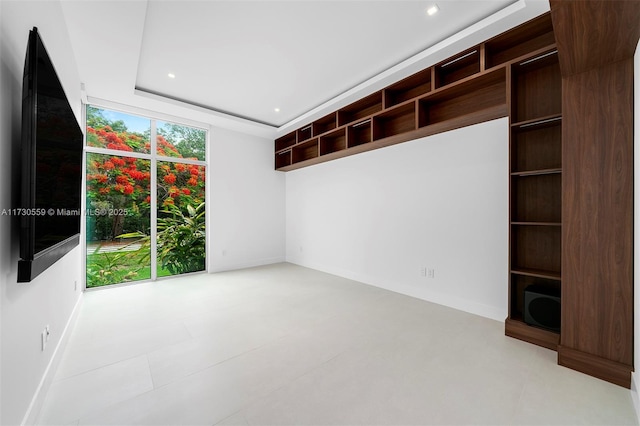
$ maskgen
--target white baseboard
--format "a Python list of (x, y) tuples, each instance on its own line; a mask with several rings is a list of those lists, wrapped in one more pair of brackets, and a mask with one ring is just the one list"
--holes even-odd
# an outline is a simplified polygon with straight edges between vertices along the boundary
[(231, 262), (222, 264), (218, 264), (209, 269), (211, 273), (228, 271), (248, 268), (260, 266), (273, 264), (286, 262), (285, 257), (283, 256), (277, 256), (279, 257), (268, 258), (238, 262)]
[(640, 383), (638, 383), (638, 378), (636, 373), (632, 373), (631, 378), (631, 396), (638, 421), (640, 424), (640, 400), (639, 387)]
[(350, 271), (307, 262), (301, 262), (297, 259), (289, 259), (287, 262), (363, 283), (401, 294), (441, 305), (465, 312), (501, 322), (506, 318), (507, 312), (494, 307), (475, 302), (475, 301), (441, 293), (436, 291), (426, 291), (423, 289), (418, 293), (413, 287), (400, 285), (396, 282), (392, 283), (385, 282), (376, 277), (368, 276)]
[(20, 425), (35, 425), (46, 396), (55, 376), (56, 372), (72, 331), (75, 325), (83, 298), (81, 293), (68, 320), (63, 331), (60, 339), (47, 366), (29, 406)]

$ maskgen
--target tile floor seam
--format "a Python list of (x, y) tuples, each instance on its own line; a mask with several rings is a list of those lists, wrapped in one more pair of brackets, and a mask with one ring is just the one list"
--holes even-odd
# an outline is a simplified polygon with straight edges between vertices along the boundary
[[(142, 352), (109, 363), (94, 367), (90, 369), (78, 372), (66, 377), (58, 379), (54, 378), (53, 383), (61, 382), (66, 380), (104, 368), (145, 355), (156, 351), (167, 345), (165, 344), (159, 344), (155, 346), (147, 351)], [(190, 339), (185, 339), (173, 343), (173, 344), (185, 342)], [(187, 333), (189, 333), (187, 329)], [(57, 377), (57, 370), (56, 375)]]
[(247, 423), (248, 424), (249, 423), (243, 413), (244, 409), (245, 408), (241, 408), (231, 414), (218, 422), (215, 423), (211, 426), (216, 426), (224, 422), (228, 419), (234, 417), (238, 414), (241, 414)]
[(510, 424), (516, 424), (515, 421), (521, 408), (523, 405), (523, 400), (528, 386), (530, 382), (530, 379), (532, 372), (529, 366), (526, 371), (526, 374), (523, 383), (521, 387), (519, 396), (517, 401), (514, 407), (514, 410), (511, 416), (511, 420)]
[[(269, 344), (269, 343), (257, 346), (246, 351), (232, 356), (208, 365), (184, 375), (176, 378), (168, 382), (161, 385), (155, 389), (161, 389), (167, 386), (186, 379), (194, 375), (199, 374), (205, 371), (220, 365), (224, 363), (234, 359), (245, 355), (255, 351)], [(278, 340), (282, 338), (281, 336)]]

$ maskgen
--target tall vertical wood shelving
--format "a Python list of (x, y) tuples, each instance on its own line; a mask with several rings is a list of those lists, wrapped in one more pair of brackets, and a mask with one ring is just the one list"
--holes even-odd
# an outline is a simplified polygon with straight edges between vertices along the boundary
[(530, 57), (511, 65), (510, 106), (510, 246), (509, 315), (505, 325), (505, 334), (555, 350), (559, 342), (559, 333), (530, 326), (524, 323), (524, 291), (530, 285), (546, 288), (549, 293), (561, 294), (562, 152), (561, 77), (556, 49), (536, 53)]

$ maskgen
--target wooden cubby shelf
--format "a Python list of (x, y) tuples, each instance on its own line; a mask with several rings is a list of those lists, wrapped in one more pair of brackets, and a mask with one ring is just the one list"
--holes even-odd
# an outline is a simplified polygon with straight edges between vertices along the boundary
[(485, 43), (485, 65), (487, 69), (502, 65), (506, 63), (524, 56), (529, 55), (537, 50), (544, 48), (555, 43), (555, 40), (552, 23), (546, 14), (529, 21), (526, 25), (522, 25), (511, 30), (490, 40)]
[(298, 142), (302, 142), (311, 139), (312, 135), (312, 125), (309, 125), (305, 127), (298, 130), (297, 131), (297, 140)]
[(318, 139), (316, 138), (298, 145), (292, 148), (292, 164), (298, 163), (307, 160), (314, 158), (318, 156)]
[[(554, 94), (560, 86), (554, 36), (550, 15), (547, 13), (480, 44), (467, 49), (445, 60), (417, 72), (299, 128), (275, 140), (276, 170), (287, 171), (362, 152), (383, 147), (510, 115), (515, 139), (519, 139), (522, 167), (512, 168), (512, 172), (560, 168), (558, 153), (549, 164), (535, 164), (528, 152), (532, 150), (559, 149), (553, 142), (560, 131), (560, 125), (543, 121), (548, 119), (560, 121), (560, 102)], [(332, 140), (333, 131), (344, 131), (346, 144)], [(292, 148), (291, 160), (279, 155)], [(316, 139), (320, 142), (316, 150), (308, 142)], [(532, 96), (539, 99), (533, 103), (528, 101)], [(548, 149), (537, 146), (548, 143)], [(510, 79), (507, 70), (514, 75)]]
[(372, 131), (372, 119), (370, 118), (357, 123), (352, 125), (348, 127), (347, 138), (347, 142), (349, 148), (369, 143), (373, 140)]
[(440, 88), (449, 85), (478, 73), (481, 71), (481, 65), (480, 54), (481, 48), (477, 46), (442, 62), (434, 67), (435, 71), (435, 87)]
[(506, 91), (505, 87), (506, 75), (506, 70), (502, 68), (491, 72), (486, 72), (478, 75), (473, 78), (467, 78), (450, 88), (437, 90), (419, 99), (419, 128), (471, 115), (479, 114), (492, 108), (506, 105)]
[(559, 272), (536, 269), (521, 268), (519, 269), (512, 269), (511, 272), (512, 274), (532, 277), (558, 281), (558, 283), (561, 279), (561, 275)]
[(382, 90), (366, 97), (338, 111), (338, 125), (340, 126), (356, 122), (378, 112), (382, 111), (383, 102), (382, 101)]
[(410, 102), (386, 111), (378, 115), (373, 118), (373, 140), (383, 139), (391, 136), (412, 131), (416, 129), (416, 107), (415, 102)]
[(297, 140), (296, 136), (296, 132), (294, 132), (277, 139), (276, 138), (275, 145), (275, 149), (276, 153), (291, 147), (292, 146), (296, 144)]
[[(525, 321), (527, 308), (524, 301), (525, 290), (531, 286), (550, 295), (560, 295), (562, 280), (561, 266), (562, 218), (562, 143), (561, 78), (557, 53), (554, 47), (540, 46), (549, 40), (550, 24), (539, 19), (534, 21), (532, 38), (516, 37), (516, 43), (502, 54), (490, 56), (496, 46), (504, 46), (506, 39), (498, 38), (486, 45), (488, 66), (504, 59), (518, 57), (511, 63), (510, 114), (510, 240), (509, 315), (505, 323), (505, 334), (542, 346), (556, 350), (560, 339), (558, 328), (542, 329)], [(538, 49), (528, 57), (521, 57), (524, 46)]]
[(347, 143), (346, 132), (344, 127), (339, 129), (326, 135), (320, 137), (320, 156), (336, 152), (343, 150), (347, 148)]
[(385, 108), (389, 108), (396, 105), (423, 95), (429, 93), (432, 89), (431, 79), (432, 69), (428, 68), (400, 81), (388, 87), (384, 90)]
[(291, 151), (290, 149), (285, 151), (277, 153), (275, 159), (275, 165), (276, 169), (286, 167), (291, 165)]
[(321, 135), (325, 133), (335, 129), (337, 126), (337, 113), (332, 113), (312, 123), (313, 133), (316, 136)]

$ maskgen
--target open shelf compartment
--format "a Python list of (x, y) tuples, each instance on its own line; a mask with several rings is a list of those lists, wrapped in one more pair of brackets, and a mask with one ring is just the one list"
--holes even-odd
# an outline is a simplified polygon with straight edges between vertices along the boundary
[(314, 138), (304, 143), (297, 145), (292, 148), (292, 164), (293, 164), (308, 160), (318, 157), (318, 138)]
[(511, 271), (518, 271), (541, 277), (549, 277), (560, 276), (561, 266), (561, 227), (555, 226), (531, 226), (511, 225)]
[(278, 169), (291, 165), (291, 154), (292, 154), (291, 150), (287, 150), (276, 154), (275, 159), (275, 168)]
[(368, 143), (372, 141), (372, 119), (370, 118), (357, 123), (352, 125), (348, 127), (347, 133), (347, 137), (348, 147), (352, 147)]
[(439, 90), (420, 99), (418, 109), (419, 120), (418, 125), (422, 127), (449, 120), (455, 119), (500, 105), (506, 105), (506, 72), (503, 68), (468, 80), (446, 90)]
[(385, 101), (384, 105), (386, 109), (409, 100), (423, 95), (429, 93), (432, 89), (432, 68), (427, 68), (390, 86), (384, 90), (384, 96)]
[(310, 124), (298, 130), (297, 131), (297, 137), (298, 143), (311, 139), (312, 135), (312, 125)]
[(524, 122), (530, 120), (536, 120), (545, 117), (561, 115), (562, 108), (561, 101), (561, 76), (556, 49), (541, 54), (513, 65), (512, 70), (512, 100), (511, 104), (512, 110), (512, 122)]
[(312, 123), (313, 131), (313, 136), (319, 136), (336, 128), (337, 126), (337, 112), (332, 113), (327, 115), (317, 120)]
[(560, 292), (561, 288), (561, 281), (558, 279), (545, 278), (519, 274), (520, 273), (510, 273), (510, 289), (511, 287), (509, 306), (509, 317), (512, 319), (522, 321), (524, 320), (524, 292), (526, 288), (532, 285), (535, 285), (541, 288), (549, 290), (549, 292)]
[(552, 22), (550, 14), (544, 14), (536, 18), (485, 42), (485, 65), (487, 69), (504, 64), (527, 54), (546, 47), (555, 44), (555, 39)]
[(440, 88), (469, 77), (481, 71), (480, 62), (480, 47), (477, 46), (450, 58), (435, 66), (435, 88)]
[(416, 129), (416, 121), (415, 102), (394, 108), (374, 117), (373, 120), (373, 139), (378, 140), (408, 132)]
[(288, 148), (296, 144), (297, 141), (296, 136), (296, 131), (295, 131), (276, 139), (275, 142), (275, 152), (277, 152)]
[(512, 222), (536, 222), (561, 223), (561, 174), (555, 170), (546, 174), (541, 174), (518, 176), (511, 176), (511, 214)]
[(324, 136), (320, 137), (320, 156), (340, 151), (346, 149), (347, 147), (346, 129), (343, 127)]
[(539, 170), (557, 169), (562, 167), (562, 148), (561, 137), (562, 133), (561, 122), (561, 117), (557, 116), (536, 122), (522, 124), (512, 127), (511, 150), (511, 168), (512, 172), (527, 172)]
[(338, 126), (349, 124), (370, 116), (381, 111), (382, 111), (382, 91), (379, 91), (347, 106), (338, 111)]

